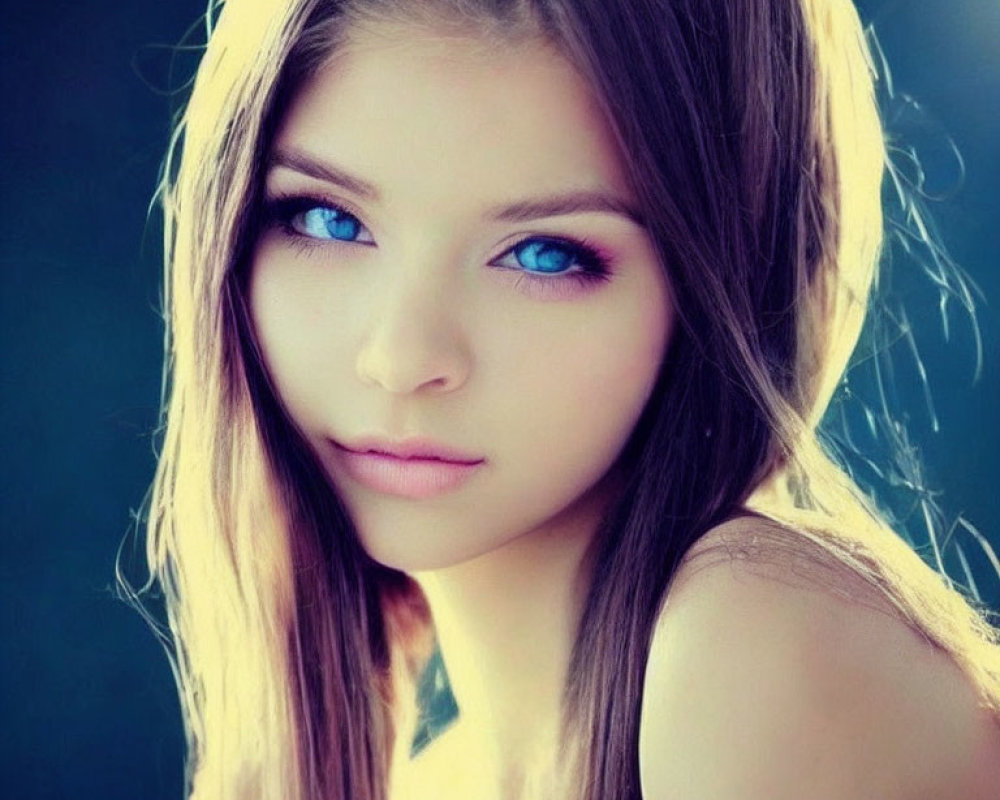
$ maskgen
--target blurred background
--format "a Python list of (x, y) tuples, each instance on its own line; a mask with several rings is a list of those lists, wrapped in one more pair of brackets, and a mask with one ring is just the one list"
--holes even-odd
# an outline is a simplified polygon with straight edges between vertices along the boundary
[[(169, 96), (192, 72), (196, 55), (182, 55), (171, 68), (171, 51), (204, 9), (201, 0), (53, 2), (38, 4), (4, 2), (0, 38), (0, 421), (4, 445), (0, 476), (0, 785), (5, 798), (181, 798), (183, 738), (170, 670), (157, 641), (140, 616), (114, 596), (114, 560), (153, 475), (153, 439), (161, 381), (160, 227), (146, 218), (177, 99)], [(978, 302), (984, 360), (978, 381), (974, 327), (953, 301), (949, 342), (944, 341), (937, 290), (920, 265), (894, 254), (888, 308), (904, 302), (920, 361), (913, 357), (909, 337), (899, 337), (899, 412), (946, 526), (971, 537), (959, 516), (1000, 546), (1000, 501), (996, 483), (1000, 461), (1000, 365), (997, 255), (1000, 251), (1000, 47), (1000, 4), (993, 0), (867, 0), (858, 4), (865, 21), (873, 22), (893, 75), (892, 103), (901, 134), (910, 136), (924, 163), (926, 193), (946, 198), (929, 204), (943, 242), (987, 298)], [(991, 606), (1000, 609), (1000, 591), (983, 555), (968, 550), (980, 592)], [(925, 398), (919, 369), (925, 369), (935, 412)], [(852, 384), (859, 395), (871, 390), (860, 377)], [(947, 137), (965, 160), (964, 177)]]

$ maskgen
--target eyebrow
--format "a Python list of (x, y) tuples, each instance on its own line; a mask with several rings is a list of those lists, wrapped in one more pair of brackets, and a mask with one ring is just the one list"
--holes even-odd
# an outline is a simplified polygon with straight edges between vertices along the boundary
[(274, 168), (283, 167), (324, 182), (339, 186), (364, 199), (375, 201), (379, 200), (379, 192), (374, 185), (352, 175), (346, 171), (329, 163), (321, 162), (298, 150), (278, 148), (272, 152), (268, 165), (268, 172)]
[(637, 210), (625, 201), (612, 194), (600, 191), (578, 190), (549, 196), (519, 201), (509, 205), (496, 207), (488, 212), (488, 216), (498, 221), (515, 222), (524, 222), (544, 218), (591, 212), (612, 214), (624, 217), (640, 227), (646, 227), (642, 217)]
[[(493, 220), (507, 222), (525, 222), (538, 219), (584, 213), (605, 213), (623, 217), (642, 228), (646, 227), (644, 220), (636, 208), (626, 201), (609, 192), (597, 190), (571, 190), (566, 192), (493, 206), (487, 211), (486, 216)], [(380, 194), (375, 185), (351, 174), (347, 171), (328, 162), (318, 160), (298, 150), (285, 148), (280, 148), (273, 151), (268, 164), (268, 170), (283, 167), (315, 179), (343, 188), (366, 200), (379, 201)]]

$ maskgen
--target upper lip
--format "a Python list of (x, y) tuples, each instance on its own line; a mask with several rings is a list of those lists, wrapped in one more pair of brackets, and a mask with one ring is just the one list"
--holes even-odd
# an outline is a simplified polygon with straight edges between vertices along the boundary
[(402, 459), (432, 459), (463, 464), (474, 464), (482, 462), (483, 458), (434, 441), (423, 437), (414, 437), (401, 440), (393, 440), (377, 436), (364, 436), (348, 441), (335, 441), (334, 444), (351, 451), (358, 453), (374, 452), (392, 456)]

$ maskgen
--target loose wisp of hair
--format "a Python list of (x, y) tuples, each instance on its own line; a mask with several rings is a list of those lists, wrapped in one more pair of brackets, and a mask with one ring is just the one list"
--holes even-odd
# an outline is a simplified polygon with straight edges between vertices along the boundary
[(206, 50), (165, 163), (160, 197), (165, 221), (167, 349), (161, 450), (148, 505), (147, 556), (151, 580), (163, 593), (166, 621), (162, 630), (178, 685), (188, 746), (187, 789), (194, 797), (387, 800), (393, 759), (406, 756), (414, 724), (414, 688), (433, 648), (433, 626), (426, 603), (411, 578), (373, 562), (360, 547), (350, 517), (271, 385), (246, 305), (246, 283), (269, 144), (291, 97), (342, 44), (351, 26), (386, 18), (501, 39), (535, 37), (557, 46), (590, 83), (604, 110), (679, 312), (679, 323), (649, 403), (620, 457), (627, 481), (597, 533), (593, 573), (565, 687), (561, 782), (571, 796), (591, 800), (639, 797), (637, 742), (641, 690), (651, 633), (670, 580), (703, 533), (744, 507), (776, 522), (745, 554), (770, 560), (807, 552), (817, 575), (856, 576), (965, 669), (987, 703), (1000, 712), (1000, 650), (996, 633), (968, 601), (900, 539), (816, 434), (861, 332), (882, 245), (881, 185), (887, 155), (873, 88), (874, 64), (855, 11), (849, 0), (417, 0), (228, 0), (209, 9)]

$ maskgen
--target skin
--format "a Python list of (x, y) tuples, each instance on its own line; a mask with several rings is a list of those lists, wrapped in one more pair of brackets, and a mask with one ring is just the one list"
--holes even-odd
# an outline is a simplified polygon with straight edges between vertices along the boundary
[(696, 553), (716, 545), (736, 546), (766, 529), (767, 523), (745, 517), (724, 523), (701, 538), (677, 572), (653, 637), (645, 678), (638, 746), (643, 800), (859, 800), (864, 797), (885, 800), (1000, 799), (1000, 727), (957, 664), (915, 630), (879, 591), (843, 567), (836, 567), (837, 593), (819, 588), (832, 576), (810, 576), (806, 559), (783, 565), (780, 559), (717, 559), (699, 565)]
[[(499, 42), (380, 22), (352, 30), (347, 46), (303, 88), (278, 131), (265, 184), (266, 197), (305, 196), (347, 209), (364, 225), (354, 242), (324, 240), (303, 216), (264, 226), (255, 248), (250, 287), (250, 306), (267, 365), (283, 403), (312, 446), (355, 522), (363, 545), (376, 560), (416, 575), (428, 597), (461, 715), (459, 724), (443, 737), (475, 753), (480, 797), (487, 773), (505, 796), (516, 791), (529, 753), (552, 753), (560, 694), (587, 576), (587, 548), (615, 488), (614, 465), (649, 396), (669, 342), (674, 317), (667, 283), (643, 225), (626, 214), (592, 210), (519, 221), (495, 219), (494, 209), (572, 191), (601, 192), (625, 208), (633, 203), (613, 137), (586, 83), (560, 55), (541, 41)], [(429, 498), (409, 499), (374, 491), (352, 479), (331, 442), (364, 436), (426, 436), (486, 460), (461, 487)], [(608, 279), (584, 285), (570, 278), (528, 274), (510, 250), (517, 243), (536, 236), (583, 238), (610, 258)], [(371, 194), (317, 176), (316, 164), (334, 167), (370, 184)]]
[[(568, 191), (599, 191), (631, 204), (619, 154), (586, 84), (558, 54), (539, 41), (497, 42), (382, 22), (351, 33), (347, 47), (302, 90), (277, 134), (266, 182), (267, 196), (314, 196), (356, 214), (360, 242), (318, 241), (304, 217), (267, 224), (256, 242), (250, 286), (251, 309), (269, 371), (286, 408), (315, 451), (355, 521), (362, 543), (375, 559), (415, 574), (429, 601), (462, 718), (413, 763), (397, 766), (393, 797), (523, 798), (529, 795), (524, 776), (556, 764), (559, 699), (589, 571), (587, 553), (600, 517), (616, 489), (614, 464), (649, 395), (670, 339), (674, 315), (668, 286), (643, 227), (627, 216), (592, 211), (517, 221), (495, 219), (490, 209)], [(677, 573), (655, 633), (646, 674), (639, 738), (640, 773), (645, 800), (820, 798), (996, 798), (999, 732), (960, 671), (887, 608), (872, 608), (784, 582), (781, 575), (734, 564)], [(471, 479), (453, 491), (419, 501), (377, 493), (353, 481), (330, 442), (365, 434), (397, 439), (420, 434), (486, 459)], [(516, 243), (536, 235), (585, 238), (610, 256), (610, 278), (586, 286), (550, 276), (530, 278), (509, 254)], [(372, 185), (371, 195), (315, 176), (317, 164), (334, 165)], [(533, 797), (559, 797), (543, 786)]]

